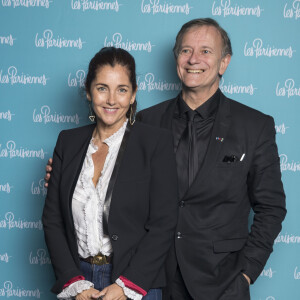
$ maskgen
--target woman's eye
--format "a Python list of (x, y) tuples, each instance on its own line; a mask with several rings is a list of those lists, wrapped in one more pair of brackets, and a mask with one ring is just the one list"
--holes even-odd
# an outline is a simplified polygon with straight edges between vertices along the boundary
[(126, 93), (127, 90), (124, 88), (120, 88), (119, 92), (120, 91), (122, 93)]
[(100, 87), (102, 86), (98, 87), (98, 91), (105, 91), (107, 89), (104, 87)]

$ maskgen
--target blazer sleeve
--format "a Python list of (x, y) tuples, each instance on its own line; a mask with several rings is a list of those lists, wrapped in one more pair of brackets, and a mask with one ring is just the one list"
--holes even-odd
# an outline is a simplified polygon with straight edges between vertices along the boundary
[(173, 138), (170, 132), (163, 130), (160, 136), (151, 160), (151, 175), (149, 191), (149, 204), (150, 208), (148, 220), (145, 225), (147, 232), (140, 242), (135, 253), (132, 258), (128, 266), (125, 270), (122, 275), (135, 284), (147, 291), (152, 287), (152, 284), (158, 273), (163, 269), (166, 258), (172, 242), (174, 239), (174, 233), (177, 221), (177, 207), (178, 203), (177, 180), (177, 173), (175, 160), (175, 156), (173, 150)]
[(71, 278), (82, 275), (75, 262), (72, 256), (67, 239), (66, 230), (64, 219), (61, 209), (60, 198), (60, 180), (62, 172), (63, 152), (63, 132), (61, 132), (58, 138), (56, 146), (54, 150), (53, 157), (52, 171), (46, 198), (42, 217), (45, 239), (47, 245), (55, 275), (57, 280), (51, 291), (58, 294), (62, 289), (64, 284), (66, 284)]
[(275, 128), (273, 118), (268, 116), (258, 138), (250, 170), (247, 181), (248, 187), (248, 193), (254, 214), (253, 224), (252, 224), (248, 240), (243, 250), (243, 272), (249, 276), (253, 283), (262, 271), (273, 249), (273, 244), (275, 239), (281, 230), (281, 224), (284, 219), (286, 214), (285, 201), (285, 195), (281, 179), (281, 174), (277, 146), (275, 140)]

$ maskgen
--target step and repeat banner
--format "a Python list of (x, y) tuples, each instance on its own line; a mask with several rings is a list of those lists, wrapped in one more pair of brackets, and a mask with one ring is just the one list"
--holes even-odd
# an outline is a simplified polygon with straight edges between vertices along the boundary
[(300, 201), (299, 197), (300, 175), (300, 78), (299, 74), (300, 58), (300, 0), (218, 0), (214, 1), (194, 0), (51, 0), (0, 0), (0, 299), (56, 299), (55, 295), (49, 291), (55, 280), (44, 240), (41, 217), (46, 191), (43, 178), (45, 165), (52, 153), (58, 134), (61, 130), (88, 124), (88, 108), (83, 89), (88, 63), (95, 53), (104, 46), (121, 47), (129, 51), (136, 58), (138, 82), (138, 110), (145, 108), (175, 96), (180, 90), (172, 49), (176, 34), (184, 23), (197, 17), (210, 17), (216, 19), (228, 32), (231, 38), (234, 54), (228, 69), (220, 83), (220, 88), (227, 96), (273, 116), (275, 120), (283, 181), (287, 197), (288, 213), (281, 232), (275, 240), (274, 251), (257, 281), (251, 288), (251, 299), (256, 300), (300, 300)]

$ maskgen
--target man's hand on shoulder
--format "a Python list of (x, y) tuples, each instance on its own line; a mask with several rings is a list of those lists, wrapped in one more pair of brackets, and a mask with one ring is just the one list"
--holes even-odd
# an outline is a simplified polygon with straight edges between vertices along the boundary
[(50, 172), (51, 174), (52, 168), (52, 158), (48, 158), (50, 159), (48, 161), (45, 170), (46, 168), (46, 174), (44, 178), (45, 180), (44, 186), (47, 188), (48, 187), (48, 183), (50, 179), (51, 175)]

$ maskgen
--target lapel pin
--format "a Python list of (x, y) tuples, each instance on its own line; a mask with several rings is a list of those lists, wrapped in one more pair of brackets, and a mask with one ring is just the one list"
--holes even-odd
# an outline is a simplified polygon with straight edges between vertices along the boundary
[(224, 141), (224, 138), (218, 137), (216, 137), (216, 140), (222, 142)]

